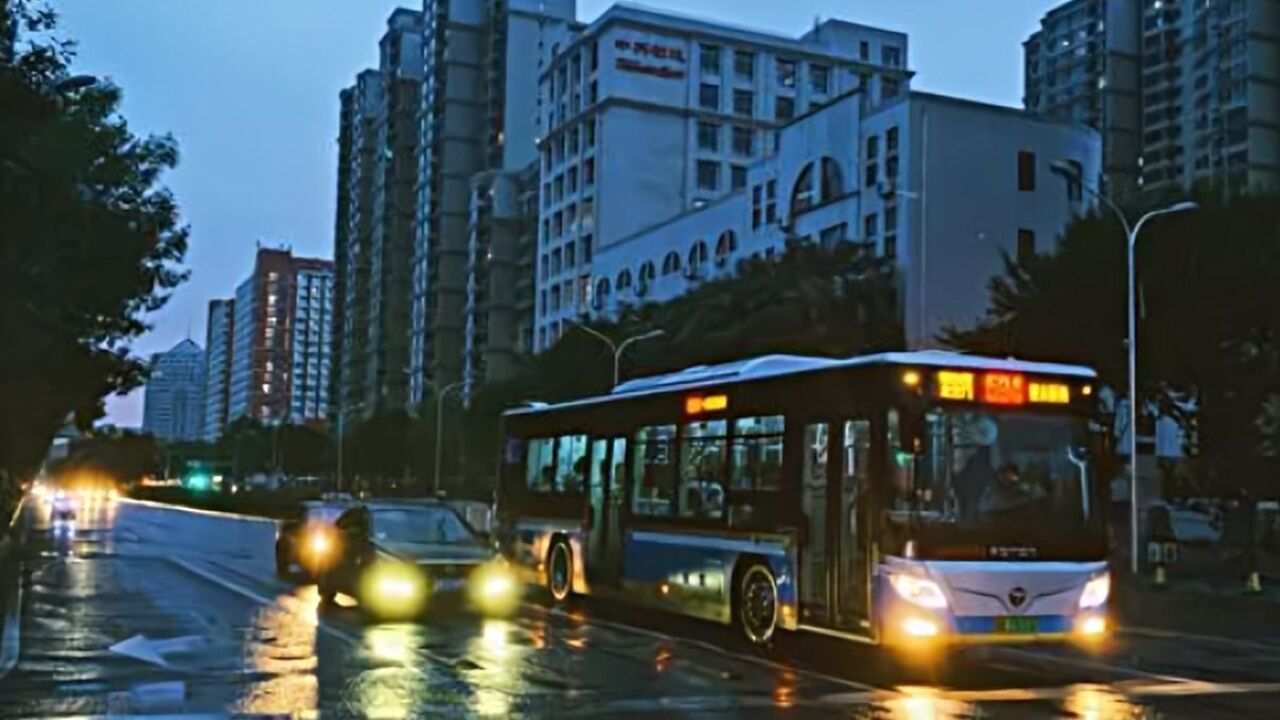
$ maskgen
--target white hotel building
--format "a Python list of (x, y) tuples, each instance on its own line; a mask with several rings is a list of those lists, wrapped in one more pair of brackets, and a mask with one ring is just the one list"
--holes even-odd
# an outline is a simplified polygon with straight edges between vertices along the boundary
[(904, 93), (911, 74), (906, 70), (907, 36), (837, 20), (824, 21), (797, 39), (616, 4), (565, 44), (549, 48), (551, 57), (540, 76), (538, 111), (541, 157), (533, 341), (535, 352), (551, 346), (570, 324), (590, 312), (600, 258), (609, 256), (611, 267), (651, 254), (650, 242), (636, 240), (637, 234), (659, 222), (744, 193), (754, 174), (776, 154), (779, 140), (776, 130), (811, 110), (860, 87), (877, 101)]

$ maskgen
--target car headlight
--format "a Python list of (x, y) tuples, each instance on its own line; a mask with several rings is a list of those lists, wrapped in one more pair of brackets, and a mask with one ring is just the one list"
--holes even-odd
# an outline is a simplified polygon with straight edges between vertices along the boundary
[(406, 563), (387, 561), (379, 561), (372, 566), (363, 579), (363, 587), (359, 598), (362, 605), (367, 605), (375, 614), (383, 616), (409, 616), (421, 611), (426, 600), (426, 589), (424, 579), (416, 567)]
[(947, 600), (939, 585), (934, 581), (914, 575), (894, 573), (889, 576), (890, 582), (895, 591), (903, 600), (924, 608), (939, 609), (947, 607)]
[(1085, 586), (1079, 601), (1079, 608), (1094, 608), (1103, 605), (1108, 600), (1111, 585), (1109, 573), (1105, 573), (1090, 580)]
[(503, 615), (514, 611), (520, 600), (520, 584), (513, 570), (503, 561), (493, 561), (480, 566), (474, 572), (468, 584), (470, 600), (473, 606), (485, 614)]

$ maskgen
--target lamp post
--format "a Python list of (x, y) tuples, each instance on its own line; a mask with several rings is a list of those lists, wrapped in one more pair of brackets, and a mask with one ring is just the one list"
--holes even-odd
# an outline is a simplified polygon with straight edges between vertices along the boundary
[(1130, 224), (1127, 217), (1115, 202), (1105, 194), (1085, 183), (1077, 166), (1065, 161), (1059, 161), (1052, 164), (1052, 170), (1066, 177), (1069, 182), (1074, 182), (1108, 208), (1119, 220), (1126, 235), (1127, 251), (1127, 300), (1128, 332), (1127, 352), (1128, 372), (1128, 416), (1130, 471), (1130, 508), (1131, 572), (1139, 573), (1139, 522), (1140, 518), (1138, 484), (1137, 422), (1139, 411), (1137, 405), (1137, 379), (1136, 292), (1135, 247), (1141, 229), (1150, 220), (1157, 216), (1193, 210), (1199, 206), (1194, 202), (1185, 201), (1145, 213), (1136, 223)]
[(466, 381), (458, 381), (445, 386), (437, 395), (436, 408), (436, 425), (433, 480), (433, 493), (439, 493), (442, 460), (441, 451), (443, 423), (442, 424), (443, 401), (450, 392), (463, 387)]
[(619, 379), (619, 370), (621, 355), (633, 343), (665, 335), (665, 330), (658, 329), (632, 336), (617, 344), (605, 335), (585, 325), (575, 325), (575, 327), (587, 332), (607, 344), (613, 355), (613, 387), (617, 386)]

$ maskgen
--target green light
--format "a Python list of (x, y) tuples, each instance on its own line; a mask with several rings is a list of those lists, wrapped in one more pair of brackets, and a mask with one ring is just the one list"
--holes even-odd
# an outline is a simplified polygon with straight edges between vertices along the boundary
[(197, 473), (192, 475), (187, 478), (187, 485), (189, 489), (201, 491), (208, 490), (211, 485), (211, 479), (209, 475)]

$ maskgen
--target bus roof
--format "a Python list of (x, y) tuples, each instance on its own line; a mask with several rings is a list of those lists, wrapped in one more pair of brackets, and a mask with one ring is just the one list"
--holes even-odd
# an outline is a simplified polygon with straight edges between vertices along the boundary
[(1095, 371), (1085, 366), (1066, 364), (1003, 359), (939, 350), (889, 352), (843, 358), (774, 354), (714, 365), (699, 365), (670, 373), (633, 379), (617, 385), (609, 395), (583, 398), (556, 404), (532, 403), (528, 406), (509, 410), (504, 414), (536, 413), (548, 409), (606, 402), (610, 400), (643, 396), (657, 393), (790, 375), (822, 370), (880, 365), (894, 365), (989, 370), (1032, 374), (1070, 376), (1088, 379), (1096, 378)]

